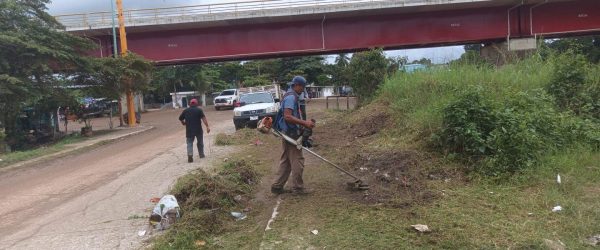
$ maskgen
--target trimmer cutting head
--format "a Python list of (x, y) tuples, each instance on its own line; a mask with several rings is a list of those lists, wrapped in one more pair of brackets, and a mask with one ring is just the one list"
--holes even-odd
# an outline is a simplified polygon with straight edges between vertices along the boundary
[(370, 187), (370, 186), (359, 179), (358, 179), (353, 182), (347, 182), (348, 187), (350, 190), (357, 191), (364, 191), (369, 189)]

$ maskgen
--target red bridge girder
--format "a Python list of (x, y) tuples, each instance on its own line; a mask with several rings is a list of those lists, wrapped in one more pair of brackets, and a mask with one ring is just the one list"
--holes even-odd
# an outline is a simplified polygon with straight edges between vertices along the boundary
[[(128, 33), (127, 37), (130, 50), (160, 64), (176, 64), (209, 61), (274, 57), (294, 55), (323, 54), (345, 51), (354, 51), (377, 47), (382, 47), (386, 49), (424, 47), (481, 42), (492, 42), (515, 38), (540, 36), (551, 37), (600, 33), (600, 0), (575, 0), (573, 1), (540, 3), (535, 5), (525, 5), (411, 13), (364, 14), (340, 18), (330, 18), (323, 16), (314, 19), (297, 21), (245, 24), (205, 28), (157, 31), (138, 33)], [(102, 45), (102, 56), (111, 55), (110, 36), (100, 37)], [(100, 57), (100, 51), (95, 52)]]

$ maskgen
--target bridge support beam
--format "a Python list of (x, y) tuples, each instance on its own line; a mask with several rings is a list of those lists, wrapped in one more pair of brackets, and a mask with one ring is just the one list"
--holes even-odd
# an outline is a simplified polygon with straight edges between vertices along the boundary
[(536, 51), (537, 47), (537, 42), (535, 38), (523, 38), (521, 39), (512, 39), (508, 42), (492, 43), (485, 44), (485, 46), (481, 48), (480, 55), (489, 62), (495, 65), (500, 66), (521, 59), (530, 55)]

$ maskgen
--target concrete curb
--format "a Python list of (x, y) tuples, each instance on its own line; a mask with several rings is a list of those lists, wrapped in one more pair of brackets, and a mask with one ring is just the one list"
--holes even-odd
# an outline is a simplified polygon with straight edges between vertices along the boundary
[(114, 137), (95, 141), (88, 144), (83, 145), (76, 147), (67, 149), (54, 153), (38, 157), (21, 162), (16, 163), (0, 168), (0, 174), (14, 169), (30, 165), (46, 160), (51, 160), (67, 156), (71, 154), (76, 152), (88, 150), (96, 147), (108, 144), (126, 138), (144, 133), (151, 130), (155, 128), (154, 126), (148, 126), (140, 130), (128, 133)]

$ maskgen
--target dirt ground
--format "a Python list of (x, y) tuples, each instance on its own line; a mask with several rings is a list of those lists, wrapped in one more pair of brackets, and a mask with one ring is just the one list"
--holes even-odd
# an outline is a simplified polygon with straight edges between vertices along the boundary
[(232, 111), (215, 111), (210, 107), (205, 109), (212, 130), (210, 135), (205, 135), (205, 151), (208, 158), (200, 160), (195, 152), (195, 161), (192, 165), (186, 162), (184, 127), (176, 120), (181, 110), (156, 111), (143, 114), (142, 125), (155, 126), (153, 130), (96, 148), (90, 151), (72, 155), (5, 172), (0, 175), (0, 191), (3, 195), (0, 205), (3, 209), (0, 218), (4, 222), (0, 226), (0, 249), (125, 249), (138, 248), (146, 237), (138, 237), (138, 231), (145, 229), (149, 212), (153, 205), (149, 200), (153, 197), (159, 197), (164, 194), (178, 177), (195, 168), (209, 168), (213, 160), (223, 157), (235, 149), (212, 146), (214, 135), (221, 132), (233, 132)]

